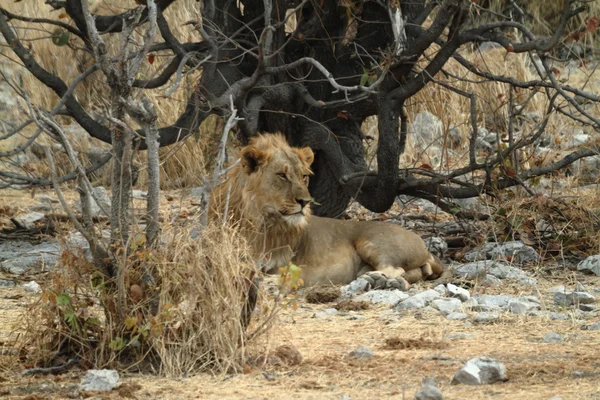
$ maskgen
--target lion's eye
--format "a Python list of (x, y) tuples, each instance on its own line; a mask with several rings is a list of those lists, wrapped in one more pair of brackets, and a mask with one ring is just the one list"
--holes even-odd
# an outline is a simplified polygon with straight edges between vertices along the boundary
[(284, 173), (279, 173), (276, 175), (282, 179), (287, 181), (288, 179), (286, 174)]

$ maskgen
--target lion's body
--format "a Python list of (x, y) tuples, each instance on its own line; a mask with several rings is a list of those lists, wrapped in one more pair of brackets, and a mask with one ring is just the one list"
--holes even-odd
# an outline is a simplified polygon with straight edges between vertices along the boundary
[(424, 242), (418, 235), (396, 225), (382, 222), (357, 222), (310, 216), (310, 197), (307, 187), (307, 178), (313, 158), (312, 151), (307, 148), (291, 148), (281, 135), (265, 135), (256, 137), (251, 144), (242, 150), (242, 162), (230, 171), (226, 182), (214, 189), (212, 201), (212, 217), (223, 214), (227, 197), (229, 212), (233, 221), (239, 225), (253, 248), (255, 255), (264, 259), (266, 272), (274, 272), (292, 262), (302, 268), (302, 277), (306, 285), (331, 283), (346, 284), (362, 275), (375, 272), (390, 278), (412, 282), (441, 275), (442, 269), (439, 260), (430, 254)]

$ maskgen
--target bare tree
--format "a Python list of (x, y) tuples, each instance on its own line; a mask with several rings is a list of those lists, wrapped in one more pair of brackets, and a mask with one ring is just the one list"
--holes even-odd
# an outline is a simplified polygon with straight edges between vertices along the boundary
[[(102, 52), (102, 36), (130, 33), (132, 27), (147, 24), (154, 18), (149, 3), (115, 15), (89, 15), (82, 2), (74, 0), (46, 2), (52, 7), (65, 12), (74, 23), (18, 16), (0, 8), (0, 33), (27, 69), (43, 84), (55, 91), (62, 99), (57, 111), (74, 119), (93, 137), (112, 144), (123, 168), (113, 176), (113, 185), (129, 188), (131, 181), (127, 159), (132, 149), (152, 148), (146, 140), (157, 133), (159, 146), (167, 146), (190, 136), (211, 113), (226, 117), (233, 108), (239, 115), (238, 136), (244, 143), (259, 131), (283, 132), (292, 145), (310, 145), (315, 151), (314, 177), (310, 183), (317, 215), (339, 216), (352, 197), (372, 211), (385, 212), (400, 193), (429, 199), (446, 207), (447, 199), (471, 197), (521, 184), (527, 180), (559, 169), (581, 158), (598, 154), (595, 148), (580, 149), (551, 164), (494, 176), (490, 172), (515, 159), (517, 151), (535, 143), (544, 132), (551, 114), (561, 113), (599, 130), (600, 120), (578, 102), (579, 98), (598, 103), (599, 96), (561, 83), (549, 64), (552, 54), (571, 33), (568, 23), (584, 11), (588, 0), (565, 0), (560, 18), (551, 36), (537, 37), (523, 22), (522, 9), (514, 2), (515, 9), (506, 15), (490, 12), (483, 3), (469, 0), (358, 1), (318, 0), (203, 0), (201, 20), (187, 22), (199, 39), (185, 43), (178, 42), (162, 13), (176, 1), (156, 0), (156, 22), (163, 40), (127, 53), (127, 64), (139, 62), (147, 52), (170, 51), (172, 59), (154, 79), (142, 80), (123, 70), (123, 54), (112, 58)], [(408, 132), (407, 101), (428, 84), (443, 85), (470, 100), (472, 125), (467, 163), (461, 168), (440, 173), (421, 168), (400, 171), (399, 158), (405, 152)], [(514, 88), (543, 93), (547, 100), (546, 113), (532, 133), (515, 138), (511, 124), (509, 145), (482, 160), (476, 157), (478, 96), (435, 79), (452, 58), (483, 81), (505, 82), (511, 94)], [(83, 80), (100, 69), (111, 83), (111, 121), (108, 125), (91, 117), (72, 94), (75, 82), (65, 82), (42, 67), (11, 29), (10, 20), (53, 24), (79, 38), (85, 50), (95, 54), (97, 62), (78, 79)], [(168, 95), (180, 84), (184, 73), (202, 67), (202, 75), (189, 97), (185, 110), (173, 125), (134, 132), (113, 126), (129, 109), (118, 99), (127, 99), (132, 89), (141, 90), (160, 87), (172, 82)], [(527, 81), (483, 71), (460, 54), (462, 48), (484, 42), (494, 42), (510, 53), (525, 53), (535, 61), (539, 78)], [(370, 170), (365, 158), (361, 125), (370, 116), (378, 116), (377, 170)], [(7, 184), (47, 185), (51, 182), (0, 170), (0, 175)], [(112, 229), (126, 222), (127, 215), (112, 211)], [(128, 199), (127, 190), (112, 193), (125, 203)], [(511, 116), (520, 108), (511, 95)], [(470, 178), (474, 172), (482, 172), (476, 181)], [(58, 182), (77, 176), (58, 177)], [(93, 19), (96, 31), (88, 29)], [(25, 144), (9, 154), (24, 150)]]

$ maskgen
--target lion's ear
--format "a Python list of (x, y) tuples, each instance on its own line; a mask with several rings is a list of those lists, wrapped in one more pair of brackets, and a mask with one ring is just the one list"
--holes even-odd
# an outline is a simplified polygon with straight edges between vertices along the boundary
[(313, 163), (314, 159), (314, 154), (310, 147), (304, 147), (296, 150), (296, 151), (298, 155), (301, 159), (304, 162), (309, 166)]
[(241, 157), (242, 163), (244, 168), (248, 174), (255, 172), (259, 167), (265, 164), (268, 158), (268, 153), (264, 151), (253, 145), (250, 145), (242, 149)]

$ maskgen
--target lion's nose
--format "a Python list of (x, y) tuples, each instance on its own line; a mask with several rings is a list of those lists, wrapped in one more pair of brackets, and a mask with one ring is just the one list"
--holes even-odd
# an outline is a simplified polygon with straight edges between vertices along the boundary
[(298, 199), (296, 200), (299, 205), (303, 208), (309, 203), (309, 200), (302, 199)]

